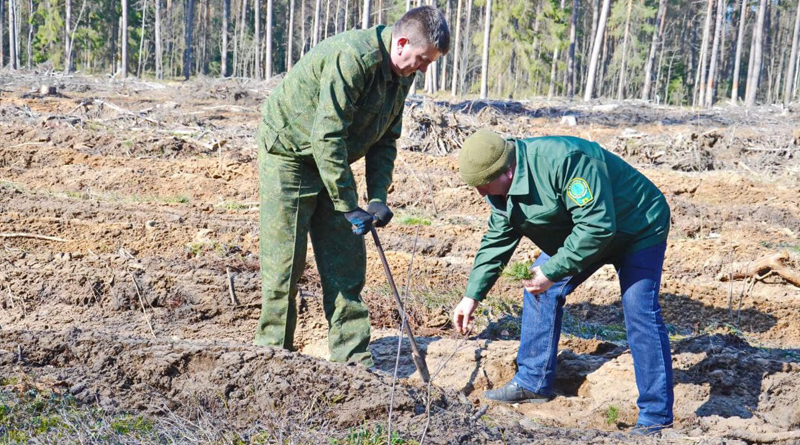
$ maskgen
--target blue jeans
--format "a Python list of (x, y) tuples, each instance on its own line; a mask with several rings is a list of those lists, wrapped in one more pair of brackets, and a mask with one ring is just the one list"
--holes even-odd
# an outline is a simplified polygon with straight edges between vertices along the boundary
[[(669, 338), (664, 324), (658, 299), (666, 243), (662, 243), (634, 253), (608, 260), (615, 268), (619, 277), (627, 336), (633, 359), (635, 376), (639, 394), (637, 402), (639, 409), (638, 423), (648, 426), (672, 424), (673, 420), (673, 377)], [(553, 395), (557, 362), (557, 349), (560, 335), (565, 298), (606, 262), (598, 262), (575, 276), (565, 278), (555, 283), (545, 292), (535, 296), (525, 290), (522, 319), (521, 341), (517, 359), (518, 371), (514, 378), (515, 382), (527, 390), (544, 395)], [(550, 259), (549, 255), (542, 253), (533, 266), (540, 266)]]

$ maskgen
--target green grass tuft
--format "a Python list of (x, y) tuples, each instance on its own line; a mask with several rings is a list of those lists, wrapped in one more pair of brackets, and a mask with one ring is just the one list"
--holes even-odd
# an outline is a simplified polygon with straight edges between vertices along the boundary
[(398, 219), (399, 224), (406, 225), (415, 226), (417, 225), (430, 226), (432, 223), (430, 219), (425, 217), (412, 215), (404, 215)]
[(502, 276), (509, 278), (516, 281), (527, 280), (532, 278), (532, 273), (531, 275), (530, 268), (533, 263), (531, 262), (515, 262), (509, 264), (503, 269)]
[(617, 421), (619, 416), (619, 410), (616, 406), (610, 405), (612, 406), (609, 406), (606, 412), (606, 417), (605, 422), (609, 425), (616, 424)]
[(330, 439), (330, 445), (382, 445), (386, 444), (397, 445), (418, 445), (418, 441), (403, 439), (396, 431), (392, 432), (391, 441), (382, 425), (376, 425), (371, 429), (365, 425), (356, 429), (352, 428), (348, 430), (348, 434), (342, 439)]

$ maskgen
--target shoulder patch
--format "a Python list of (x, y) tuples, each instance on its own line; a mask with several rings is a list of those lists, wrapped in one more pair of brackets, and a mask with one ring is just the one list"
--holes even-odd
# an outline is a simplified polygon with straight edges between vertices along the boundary
[(567, 194), (577, 205), (581, 207), (589, 203), (593, 200), (592, 192), (587, 182), (582, 178), (577, 177), (570, 180), (570, 181), (567, 187)]

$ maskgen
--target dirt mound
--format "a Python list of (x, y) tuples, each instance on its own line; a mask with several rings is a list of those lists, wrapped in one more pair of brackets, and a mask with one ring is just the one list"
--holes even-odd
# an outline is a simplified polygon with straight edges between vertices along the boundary
[[(403, 435), (418, 436), (425, 431), (428, 444), (541, 443), (571, 443), (581, 437), (598, 444), (608, 440), (603, 434), (564, 430), (556, 431), (545, 442), (535, 439), (537, 435), (507, 418), (501, 427), (491, 427), (478, 420), (472, 404), (460, 400), (453, 391), (434, 388), (428, 407), (425, 387), (406, 383), (392, 387), (390, 375), (369, 371), (357, 365), (341, 365), (286, 351), (227, 342), (150, 340), (72, 329), (64, 332), (44, 331), (33, 332), (5, 331), (0, 334), (0, 371), (5, 377), (20, 376), (40, 382), (37, 389), (70, 394), (80, 401), (97, 404), (105, 409), (161, 415), (172, 412), (190, 419), (201, 409), (208, 414), (225, 418), (233, 425), (243, 428), (263, 420), (270, 413), (280, 413), (283, 420), (314, 430), (335, 431), (384, 419), (388, 414), (388, 401), (393, 396), (393, 423)], [(635, 443), (632, 439), (619, 438), (618, 442)]]

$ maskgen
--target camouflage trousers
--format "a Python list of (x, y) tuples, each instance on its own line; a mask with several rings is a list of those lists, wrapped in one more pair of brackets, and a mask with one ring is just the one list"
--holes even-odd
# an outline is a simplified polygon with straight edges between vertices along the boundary
[(323, 305), (329, 328), (328, 339), (331, 361), (338, 362), (354, 361), (369, 366), (373, 365), (371, 354), (367, 348), (370, 340), (370, 324), (367, 308), (360, 296), (365, 283), (366, 257), (364, 238), (352, 233), (350, 224), (341, 213), (335, 212), (332, 202), (322, 183), (315, 166), (307, 164), (295, 158), (268, 153), (260, 149), (258, 158), (260, 207), (260, 256), (262, 291), (262, 307), (254, 344), (292, 349), (297, 320), (296, 296), (298, 291), (297, 284), (305, 267), (307, 239), (310, 235), (323, 290)]

